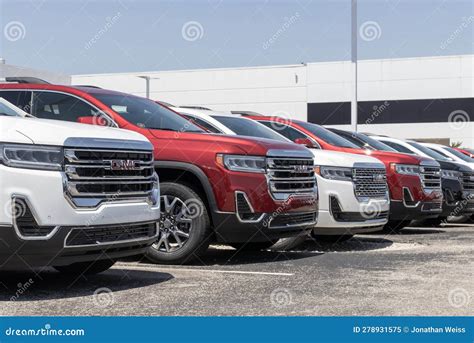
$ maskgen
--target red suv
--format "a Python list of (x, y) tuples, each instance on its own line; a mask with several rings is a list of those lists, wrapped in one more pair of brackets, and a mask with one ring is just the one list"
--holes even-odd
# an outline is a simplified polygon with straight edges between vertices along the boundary
[(225, 242), (237, 248), (248, 249), (260, 249), (272, 246), (279, 238), (303, 234), (317, 222), (317, 187), (313, 167), (313, 156), (305, 147), (294, 144), (254, 138), (246, 138), (209, 134), (169, 109), (148, 99), (95, 87), (79, 87), (32, 83), (30, 79), (16, 79), (17, 83), (0, 84), (0, 96), (38, 117), (42, 118), (111, 126), (136, 131), (146, 136), (154, 146), (157, 171), (160, 177), (162, 198), (161, 203), (160, 236), (147, 255), (152, 261), (163, 263), (182, 263), (198, 257), (206, 250), (210, 242)]
[(245, 116), (259, 122), (273, 129), (296, 143), (304, 144), (309, 147), (352, 153), (369, 155), (379, 159), (385, 164), (387, 171), (387, 179), (389, 186), (391, 204), (390, 208), (389, 221), (385, 228), (388, 232), (395, 232), (408, 225), (411, 220), (436, 217), (442, 212), (442, 197), (440, 171), (439, 163), (430, 159), (404, 154), (361, 149), (351, 142), (318, 125), (301, 121), (283, 119), (278, 117), (256, 116)]

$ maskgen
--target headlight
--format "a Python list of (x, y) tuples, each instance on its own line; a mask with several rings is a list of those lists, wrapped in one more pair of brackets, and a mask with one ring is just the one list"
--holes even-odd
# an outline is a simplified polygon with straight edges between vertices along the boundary
[(7, 166), (11, 167), (31, 169), (52, 170), (62, 170), (63, 158), (64, 156), (62, 148), (57, 147), (29, 145), (13, 144), (0, 144), (0, 162)]
[(420, 172), (420, 170), (419, 166), (415, 165), (395, 164), (391, 165), (394, 166), (395, 172), (400, 174), (409, 175), (419, 176)]
[(337, 180), (344, 181), (352, 181), (352, 169), (350, 168), (334, 167), (323, 166), (319, 166), (321, 167), (315, 167), (315, 172), (321, 176), (327, 179)]
[(226, 155), (218, 154), (217, 159), (218, 163), (222, 165), (228, 169), (234, 171), (248, 172), (257, 173), (265, 173), (266, 163), (265, 157), (257, 156), (233, 155)]
[(446, 179), (459, 180), (461, 176), (461, 173), (453, 170), (441, 170), (440, 173), (441, 173), (441, 177)]

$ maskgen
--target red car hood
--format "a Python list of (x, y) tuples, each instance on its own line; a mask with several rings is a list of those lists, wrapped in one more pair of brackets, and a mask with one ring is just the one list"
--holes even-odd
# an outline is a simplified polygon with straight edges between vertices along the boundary
[[(271, 150), (279, 150), (288, 151), (288, 158), (298, 152), (304, 152), (308, 154), (308, 158), (313, 156), (306, 147), (292, 143), (288, 143), (267, 139), (252, 137), (244, 137), (216, 134), (198, 133), (178, 132), (158, 130), (148, 130), (153, 137), (159, 140), (162, 139), (167, 141), (176, 149), (180, 147), (185, 148), (195, 148), (199, 147), (200, 150), (214, 150), (221, 153), (240, 154), (265, 156)], [(156, 144), (155, 150), (160, 148), (160, 144)]]

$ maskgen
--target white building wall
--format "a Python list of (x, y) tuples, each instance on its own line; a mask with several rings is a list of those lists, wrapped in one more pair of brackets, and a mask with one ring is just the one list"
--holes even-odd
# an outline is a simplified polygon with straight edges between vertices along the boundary
[[(145, 95), (145, 81), (137, 76), (151, 76), (151, 98), (168, 102), (178, 105), (197, 105), (209, 107), (217, 111), (246, 110), (272, 115), (284, 115), (296, 119), (307, 120), (307, 103), (349, 102), (351, 98), (351, 85), (352, 79), (350, 62), (311, 63), (304, 65), (240, 68), (113, 74), (77, 75), (72, 77), (73, 84), (89, 84), (143, 96)], [(359, 101), (383, 101), (423, 99), (474, 98), (474, 54), (461, 56), (433, 57), (375, 60), (366, 60), (358, 62), (358, 91)], [(471, 109), (458, 108), (468, 113), (470, 122), (464, 124), (434, 123), (382, 124), (359, 125), (359, 130), (405, 138), (423, 139), (448, 138), (453, 142), (462, 142), (467, 146), (474, 147), (474, 114)], [(348, 128), (348, 126), (336, 125), (335, 127)]]
[(39, 70), (28, 68), (12, 65), (0, 63), (0, 79), (7, 77), (34, 77), (42, 79), (51, 83), (67, 85), (71, 83), (71, 76), (47, 71)]
[(253, 68), (239, 68), (200, 70), (155, 72), (116, 74), (82, 75), (73, 76), (73, 84), (89, 84), (143, 96), (146, 94), (145, 80), (138, 77), (146, 75), (151, 77), (150, 86), (150, 98), (167, 102), (177, 105), (196, 105), (209, 107), (217, 111), (246, 110), (272, 114), (287, 113), (296, 119), (306, 120), (307, 101), (306, 96), (306, 67), (302, 65), (291, 65), (287, 66)]

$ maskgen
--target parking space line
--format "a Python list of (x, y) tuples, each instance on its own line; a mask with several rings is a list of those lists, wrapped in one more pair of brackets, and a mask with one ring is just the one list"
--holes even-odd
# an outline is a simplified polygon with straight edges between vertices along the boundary
[(170, 267), (166, 267), (150, 265), (141, 265), (121, 263), (121, 264), (114, 266), (113, 269), (118, 269), (122, 266), (130, 267), (138, 269), (156, 269), (170, 271), (186, 271), (193, 272), (216, 273), (241, 274), (252, 275), (257, 275), (280, 276), (292, 276), (295, 274), (293, 273), (269, 272), (246, 271), (230, 270), (224, 270), (202, 269), (186, 268)]

